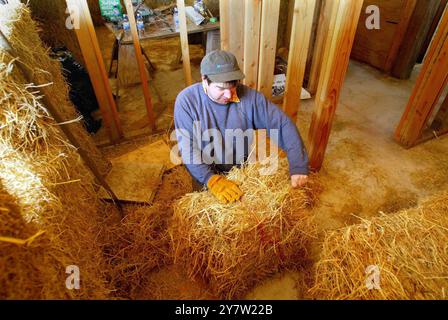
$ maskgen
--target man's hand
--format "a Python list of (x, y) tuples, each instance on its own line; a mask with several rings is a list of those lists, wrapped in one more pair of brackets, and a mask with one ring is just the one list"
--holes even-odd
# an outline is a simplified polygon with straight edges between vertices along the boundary
[(237, 184), (229, 180), (225, 177), (220, 175), (213, 175), (207, 183), (207, 186), (211, 192), (220, 202), (225, 204), (228, 203), (232, 203), (240, 199), (243, 193), (240, 189)]
[(308, 179), (308, 176), (306, 175), (292, 175), (291, 178), (291, 184), (292, 188), (298, 188), (303, 186), (307, 183)]

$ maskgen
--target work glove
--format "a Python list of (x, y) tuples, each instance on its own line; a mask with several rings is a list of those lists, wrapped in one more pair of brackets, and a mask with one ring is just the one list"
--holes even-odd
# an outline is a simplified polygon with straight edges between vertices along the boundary
[(213, 175), (207, 183), (207, 187), (211, 192), (220, 202), (225, 204), (234, 202), (240, 199), (243, 193), (240, 189), (237, 184), (229, 180), (225, 177), (220, 175)]

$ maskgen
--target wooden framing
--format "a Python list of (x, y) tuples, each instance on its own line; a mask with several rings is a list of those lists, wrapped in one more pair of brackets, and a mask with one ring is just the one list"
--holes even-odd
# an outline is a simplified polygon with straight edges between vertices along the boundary
[(179, 19), (179, 27), (181, 46), (183, 65), (185, 84), (186, 86), (190, 86), (193, 82), (192, 80), (191, 69), (188, 39), (187, 24), (185, 10), (185, 5), (184, 0), (177, 0), (177, 4)]
[(274, 77), (275, 59), (279, 16), (280, 10), (280, 0), (264, 0), (262, 3), (262, 12), (260, 36), (260, 42), (259, 65), (257, 90), (263, 93), (268, 99), (272, 98), (272, 86)]
[(331, 129), (332, 124), (349, 61), (351, 51), (362, 7), (363, 0), (332, 0), (333, 6), (331, 11), (329, 32), (327, 41), (326, 41), (322, 68), (315, 100), (315, 109), (313, 113), (308, 137), (309, 139), (309, 148), (310, 166), (312, 170), (319, 170), (322, 165)]
[(140, 45), (138, 33), (134, 13), (134, 11), (131, 0), (124, 0), (130, 24), (130, 27), (133, 40), (134, 48), (139, 70), (145, 102), (149, 124), (153, 132), (155, 131), (155, 120), (151, 98), (148, 85), (148, 76), (146, 72), (146, 68), (143, 60), (141, 47)]
[(396, 60), (400, 47), (403, 42), (405, 34), (408, 29), (412, 16), (417, 4), (417, 0), (407, 0), (400, 19), (400, 23), (398, 25), (397, 31), (395, 32), (394, 39), (388, 53), (387, 59), (384, 66), (384, 71), (389, 74)]
[(245, 75), (244, 84), (254, 89), (258, 88), (257, 87), (258, 76), (259, 56), (260, 30), (261, 16), (262, 0), (245, 0), (244, 33), (249, 36), (244, 37), (244, 49), (243, 68)]
[[(93, 24), (88, 5), (86, 0), (66, 0), (67, 6), (79, 9), (72, 17), (73, 20), (79, 19), (79, 28), (74, 28), (84, 59), (100, 109), (106, 129), (108, 133), (109, 139), (113, 142), (120, 140), (123, 136), (121, 125), (109, 82)], [(80, 16), (75, 16), (77, 12)]]
[(288, 65), (284, 98), (283, 109), (292, 119), (296, 119), (298, 110), (300, 105), (300, 98), (305, 72), (311, 33), (314, 17), (314, 12), (316, 5), (316, 0), (295, 0), (294, 12), (289, 50)]
[(399, 59), (396, 60), (391, 70), (391, 75), (401, 79), (408, 79), (411, 75), (427, 36), (438, 10), (440, 0), (426, 0), (424, 1), (417, 1), (411, 20), (404, 36), (398, 52)]
[(326, 46), (326, 42), (329, 37), (329, 31), (330, 25), (331, 15), (333, 11), (333, 6), (337, 4), (333, 1), (324, 0), (322, 4), (321, 12), (320, 14), (317, 32), (316, 41), (313, 52), (313, 58), (310, 71), (307, 89), (311, 94), (315, 94), (317, 90), (318, 85), (323, 61), (324, 51)]
[(445, 9), (444, 13), (433, 40), (427, 54), (421, 71), (416, 83), (405, 111), (395, 132), (395, 138), (398, 142), (407, 147), (413, 147), (421, 136), (426, 125), (448, 81), (448, 59), (446, 59), (448, 52), (448, 9)]
[(221, 50), (225, 50), (228, 51), (229, 49), (229, 38), (230, 20), (229, 11), (230, 5), (229, 0), (221, 0), (219, 1), (220, 23), (220, 34)]
[(243, 68), (244, 64), (244, 56), (245, 52), (244, 48), (245, 16), (245, 2), (250, 2), (250, 0), (227, 0), (230, 6), (229, 11), (231, 22), (229, 25), (229, 46), (228, 50), (232, 52), (235, 56), (237, 60), (240, 67)]

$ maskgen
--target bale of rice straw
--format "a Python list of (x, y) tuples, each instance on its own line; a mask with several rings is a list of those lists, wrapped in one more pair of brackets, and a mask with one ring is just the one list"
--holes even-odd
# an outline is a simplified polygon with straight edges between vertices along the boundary
[(261, 162), (246, 164), (240, 168), (234, 167), (229, 174), (228, 178), (239, 183), (244, 195), (240, 201), (233, 204), (224, 205), (219, 203), (211, 193), (207, 191), (188, 194), (175, 204), (174, 215), (169, 227), (174, 261), (184, 266), (191, 278), (199, 277), (206, 282), (212, 294), (223, 299), (235, 299), (240, 298), (259, 281), (286, 267), (299, 267), (307, 258), (307, 249), (311, 240), (316, 237), (315, 226), (307, 208), (310, 204), (310, 188), (291, 190), (287, 159), (279, 159), (278, 170), (271, 175), (262, 175), (262, 168), (267, 169)]
[(315, 283), (310, 292), (316, 299), (447, 299), (448, 277), (448, 191), (429, 199), (416, 208), (374, 218), (370, 220), (364, 220), (361, 224), (347, 227), (330, 232), (325, 236), (321, 257), (316, 266), (315, 276)]
[[(31, 18), (29, 8), (17, 0), (10, 0), (8, 4), (0, 5), (0, 28), (6, 36), (17, 53), (19, 59), (34, 71), (34, 76), (38, 85), (47, 85), (41, 89), (47, 97), (57, 109), (62, 118), (68, 121), (76, 119), (80, 116), (69, 99), (68, 91), (69, 89), (61, 72), (61, 67), (59, 62), (51, 59), (48, 54), (48, 49), (43, 44), (38, 35), (36, 24)], [(96, 146), (88, 133), (78, 120), (68, 125), (70, 130), (97, 165), (100, 172), (105, 175), (111, 170), (111, 163), (104, 158), (100, 151)], [(52, 34), (53, 36), (65, 27)]]
[[(74, 147), (68, 144), (44, 106), (36, 95), (32, 84), (24, 84), (9, 55), (0, 51), (0, 179), (2, 194), (0, 229), (0, 298), (28, 299), (107, 298), (112, 288), (107, 285), (105, 275), (107, 268), (97, 237), (102, 227), (103, 217), (106, 213), (95, 191), (95, 186), (91, 173), (87, 170)], [(31, 22), (24, 6), (11, 0), (8, 5), (0, 6), (17, 19), (11, 26), (20, 25), (20, 33), (15, 30), (8, 30), (7, 35), (13, 35), (14, 42), (23, 52), (28, 45), (28, 51), (38, 52), (42, 49), (39, 42), (26, 42), (35, 31), (33, 25), (24, 26), (21, 20), (23, 14), (27, 23)], [(69, 290), (66, 285), (67, 269), (74, 270), (71, 266), (78, 266), (80, 273), (80, 289)], [(39, 67), (47, 66), (48, 58), (40, 57), (41, 65), (35, 64), (38, 60), (28, 59), (27, 63), (38, 72), (47, 74), (47, 71), (37, 71)], [(64, 92), (54, 94), (65, 99)], [(21, 41), (19, 34), (27, 33)], [(76, 281), (69, 280), (69, 284), (75, 285)], [(1, 24), (3, 32), (6, 25)]]

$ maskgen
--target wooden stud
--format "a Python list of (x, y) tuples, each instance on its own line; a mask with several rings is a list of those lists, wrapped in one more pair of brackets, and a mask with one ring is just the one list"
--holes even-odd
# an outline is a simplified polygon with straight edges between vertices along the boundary
[(135, 18), (133, 6), (131, 0), (124, 0), (129, 20), (132, 37), (134, 46), (135, 54), (139, 68), (139, 70), (145, 102), (149, 124), (152, 130), (155, 131), (155, 120), (151, 98), (148, 85), (148, 77), (142, 55), (142, 50), (140, 45), (138, 33)]
[(296, 119), (300, 103), (300, 99), (307, 59), (311, 33), (314, 17), (314, 12), (316, 4), (316, 0), (295, 0), (294, 13), (292, 26), (292, 30), (288, 61), (288, 66), (286, 78), (286, 85), (284, 99), (283, 109), (292, 119)]
[(334, 12), (335, 1), (324, 0), (322, 4), (321, 12), (320, 14), (315, 45), (314, 44), (313, 57), (309, 77), (307, 89), (312, 94), (316, 93), (320, 77), (321, 70), (323, 62), (324, 51), (329, 37), (331, 36), (330, 30), (330, 26), (332, 15), (333, 10)]
[(220, 32), (221, 50), (225, 50), (228, 51), (229, 49), (229, 36), (230, 18), (229, 14), (230, 2), (229, 0), (220, 0), (219, 2), (220, 18)]
[(397, 55), (400, 59), (396, 59), (396, 62), (391, 69), (391, 74), (395, 77), (402, 79), (408, 79), (411, 75), (425, 41), (427, 35), (430, 29), (432, 22), (436, 15), (438, 10), (440, 0), (427, 0), (423, 1), (417, 1), (413, 15), (409, 24), (409, 28), (407, 29)]
[(71, 18), (74, 20), (79, 19), (79, 28), (75, 28), (75, 32), (79, 43), (93, 88), (98, 102), (105, 126), (107, 130), (109, 137), (112, 142), (116, 142), (123, 137), (123, 133), (121, 125), (109, 81), (93, 24), (88, 5), (86, 0), (66, 0), (67, 6), (71, 8), (78, 8), (71, 13), (79, 13)]
[(363, 0), (332, 0), (334, 3), (334, 9), (331, 14), (330, 29), (330, 35), (325, 47), (322, 70), (315, 100), (315, 109), (312, 116), (311, 124), (309, 134), (309, 148), (310, 166), (312, 170), (319, 170), (322, 165), (331, 129), (332, 124), (346, 72), (362, 7)]
[(404, 146), (409, 147), (415, 145), (430, 117), (448, 81), (448, 59), (446, 59), (448, 52), (448, 9), (445, 9), (442, 19), (429, 49), (422, 68), (404, 113), (398, 126), (395, 133), (395, 139)]
[(241, 69), (244, 65), (244, 35), (245, 28), (244, 26), (245, 10), (245, 1), (237, 0), (229, 0), (230, 7), (229, 12), (231, 19), (229, 27), (229, 46), (228, 50), (234, 54)]
[(244, 30), (245, 34), (250, 36), (244, 37), (244, 65), (243, 69), (245, 74), (244, 84), (254, 89), (257, 89), (259, 58), (259, 39), (261, 15), (261, 4), (262, 0), (245, 0), (245, 17)]
[(185, 11), (185, 5), (184, 0), (177, 0), (177, 5), (179, 17), (179, 21), (180, 37), (182, 51), (183, 67), (184, 71), (185, 85), (189, 86), (194, 82), (192, 81), (191, 68), (189, 50), (188, 38), (187, 27), (187, 23)]
[(275, 61), (277, 38), (280, 4), (280, 0), (271, 0), (262, 2), (262, 16), (261, 21), (260, 42), (259, 68), (258, 75), (258, 90), (265, 95), (268, 99), (272, 99), (272, 87), (274, 76)]
[(400, 19), (397, 30), (396, 31), (385, 63), (384, 70), (388, 73), (390, 72), (397, 58), (398, 52), (410, 23), (411, 19), (417, 3), (417, 0), (406, 0)]

